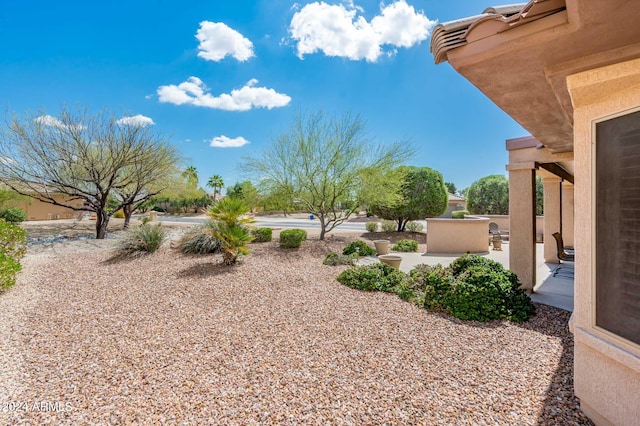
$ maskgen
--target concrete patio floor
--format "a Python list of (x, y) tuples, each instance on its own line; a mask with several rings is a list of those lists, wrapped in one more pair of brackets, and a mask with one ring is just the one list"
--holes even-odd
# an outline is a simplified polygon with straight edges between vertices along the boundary
[[(536, 247), (537, 266), (536, 271), (536, 285), (530, 298), (535, 302), (559, 308), (572, 312), (573, 308), (574, 285), (573, 274), (573, 263), (554, 264), (556, 263), (544, 263), (543, 252), (543, 244), (539, 243)], [(439, 264), (447, 266), (461, 255), (421, 253), (401, 253), (393, 252), (403, 258), (399, 269), (407, 273), (416, 266), (420, 264), (434, 265)], [(503, 242), (501, 251), (492, 250), (481, 255), (499, 262), (509, 269), (509, 242)], [(379, 261), (374, 255), (360, 260), (359, 264), (375, 263)]]

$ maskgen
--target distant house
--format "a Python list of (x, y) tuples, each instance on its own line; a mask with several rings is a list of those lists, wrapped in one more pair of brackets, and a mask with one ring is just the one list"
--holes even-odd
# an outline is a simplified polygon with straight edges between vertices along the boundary
[[(21, 200), (11, 200), (4, 203), (3, 206), (17, 207), (26, 211), (27, 215), (27, 220), (34, 221), (41, 220), (70, 219), (80, 217), (84, 212), (43, 202), (32, 198), (21, 197)], [(68, 196), (61, 194), (55, 194), (52, 196), (56, 201), (78, 207), (83, 207), (83, 200), (70, 200)]]
[(439, 217), (444, 218), (452, 218), (452, 211), (462, 210), (466, 210), (466, 198), (453, 194), (449, 194), (447, 210)]

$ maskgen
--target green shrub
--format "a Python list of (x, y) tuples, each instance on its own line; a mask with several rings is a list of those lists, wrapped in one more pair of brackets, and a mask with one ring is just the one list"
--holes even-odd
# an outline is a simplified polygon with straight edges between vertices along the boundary
[(408, 239), (400, 239), (393, 247), (392, 245), (392, 250), (402, 252), (416, 252), (418, 249), (418, 243), (416, 240)]
[(369, 232), (377, 232), (379, 227), (379, 223), (377, 222), (366, 222), (365, 225), (366, 230)]
[(406, 224), (406, 228), (408, 231), (415, 232), (420, 232), (424, 229), (423, 225), (419, 222), (415, 221), (411, 221)]
[(415, 267), (409, 274), (405, 282), (409, 286), (415, 291), (421, 305), (425, 308), (431, 310), (445, 310), (445, 298), (451, 287), (450, 270), (439, 264), (434, 266), (425, 265), (423, 264)]
[(280, 247), (285, 248), (299, 248), (303, 241), (307, 240), (307, 231), (300, 229), (288, 229), (290, 230), (285, 230), (280, 233)]
[(376, 250), (363, 241), (358, 240), (351, 243), (346, 246), (343, 250), (343, 254), (346, 255), (356, 253), (360, 256), (367, 256), (376, 254)]
[(118, 210), (113, 214), (113, 218), (117, 218), (121, 219), (125, 218), (124, 212), (121, 208), (120, 210)]
[(0, 290), (6, 289), (15, 285), (16, 280), (16, 276), (21, 269), (20, 259), (23, 257), (26, 251), (26, 234), (25, 230), (14, 224), (4, 220), (0, 219)]
[(330, 252), (325, 258), (323, 262), (324, 265), (336, 266), (339, 265), (353, 265), (357, 261), (358, 257), (358, 253), (353, 253), (346, 255), (341, 255), (335, 252)]
[(383, 232), (390, 232), (395, 231), (397, 230), (397, 226), (396, 222), (389, 220), (384, 220), (381, 225), (381, 228)]
[(370, 291), (392, 291), (393, 288), (401, 284), (404, 279), (405, 274), (383, 263), (378, 263), (369, 265), (357, 266), (348, 269), (342, 272), (337, 278), (340, 283), (349, 287), (361, 290)]
[(194, 228), (185, 233), (180, 242), (179, 248), (182, 253), (189, 254), (206, 254), (221, 252), (221, 242), (212, 235), (211, 230), (211, 223), (206, 223)]
[(139, 226), (131, 228), (127, 231), (117, 245), (116, 248), (116, 257), (134, 257), (149, 253), (153, 253), (159, 248), (166, 237), (166, 230), (159, 224), (157, 225), (143, 224)]
[(4, 207), (0, 209), (0, 219), (3, 219), (7, 222), (14, 223), (18, 223), (22, 222), (26, 220), (27, 216), (26, 212), (22, 209), (13, 207)]
[(229, 196), (218, 201), (208, 208), (208, 212), (211, 222), (209, 229), (213, 237), (220, 241), (224, 265), (232, 265), (236, 263), (239, 257), (251, 253), (247, 245), (254, 240), (249, 227), (254, 221), (253, 217), (247, 215), (250, 210), (241, 198)]
[(394, 287), (390, 290), (403, 300), (414, 303), (419, 299), (418, 293), (409, 285), (403, 281), (399, 284)]
[(466, 215), (468, 215), (471, 213), (467, 210), (456, 210), (458, 211), (453, 211), (452, 214), (451, 213), (453, 219), (464, 219), (465, 214)]
[(513, 272), (507, 270), (499, 263), (490, 259), (475, 255), (464, 255), (454, 261), (451, 265), (452, 282), (451, 289), (446, 298), (445, 304), (448, 311), (458, 318), (463, 319), (473, 319), (481, 321), (487, 321), (493, 319), (506, 319), (516, 322), (526, 321), (536, 310), (529, 297), (521, 287), (517, 277)]
[(252, 233), (254, 237), (254, 242), (268, 242), (272, 241), (272, 228), (265, 227), (263, 228), (258, 228), (253, 230)]
[(155, 206), (151, 208), (152, 211), (159, 212), (166, 212), (166, 209), (163, 208), (159, 206)]

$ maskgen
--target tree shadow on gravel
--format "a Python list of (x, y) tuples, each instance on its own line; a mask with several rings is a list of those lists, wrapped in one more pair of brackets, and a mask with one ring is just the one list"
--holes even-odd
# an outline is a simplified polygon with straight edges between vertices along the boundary
[(175, 278), (201, 278), (208, 277), (225, 275), (233, 273), (236, 268), (242, 265), (239, 264), (233, 265), (226, 265), (221, 262), (207, 262), (205, 263), (199, 263), (188, 267), (175, 273)]

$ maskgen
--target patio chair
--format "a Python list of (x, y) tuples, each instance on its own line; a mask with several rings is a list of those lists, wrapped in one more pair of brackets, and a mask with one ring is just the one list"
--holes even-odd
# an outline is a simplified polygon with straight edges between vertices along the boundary
[(493, 235), (500, 235), (500, 233), (499, 226), (494, 222), (490, 222), (489, 225), (489, 233)]
[(566, 251), (563, 242), (562, 235), (558, 232), (557, 232), (552, 234), (552, 235), (556, 241), (557, 251), (557, 256), (560, 261), (575, 262), (575, 255)]

